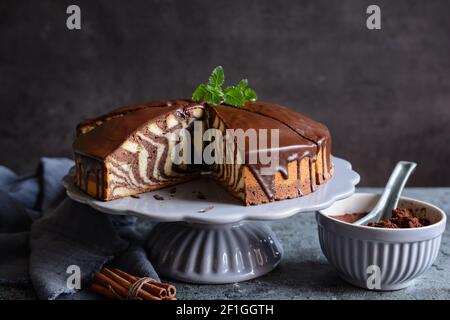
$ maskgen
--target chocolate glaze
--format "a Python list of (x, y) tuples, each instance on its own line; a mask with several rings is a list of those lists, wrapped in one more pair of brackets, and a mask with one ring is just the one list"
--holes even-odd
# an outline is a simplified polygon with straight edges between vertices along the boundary
[(75, 152), (100, 160), (104, 160), (107, 156), (117, 149), (124, 141), (138, 129), (152, 120), (156, 120), (176, 111), (182, 113), (187, 112), (192, 107), (200, 105), (188, 100), (167, 100), (120, 108), (100, 117), (82, 122), (77, 128), (78, 133), (83, 126), (95, 126), (95, 129), (83, 134), (79, 134), (74, 143), (73, 148)]
[[(259, 154), (264, 151), (272, 152), (270, 144), (268, 150), (252, 149), (247, 146), (244, 153), (246, 166), (250, 169), (269, 199), (273, 200), (274, 180), (275, 172), (280, 172), (286, 179), (288, 175), (288, 164), (293, 161), (298, 161), (306, 157), (309, 157), (311, 189), (315, 188), (312, 165), (320, 149), (323, 151), (323, 165), (328, 164), (328, 170), (323, 170), (324, 174), (331, 169), (332, 163), (330, 158), (331, 144), (330, 134), (326, 126), (288, 108), (276, 104), (258, 101), (246, 104), (242, 109), (223, 105), (217, 106), (203, 105), (221, 119), (229, 129), (268, 129), (268, 143), (270, 143), (270, 129), (279, 129), (279, 164), (273, 175), (260, 175), (260, 169), (264, 166), (259, 163), (253, 164), (249, 162), (251, 154)], [(185, 116), (191, 107), (197, 107), (202, 104), (188, 100), (165, 100), (125, 107), (117, 109), (103, 116), (82, 122), (77, 128), (78, 136), (73, 145), (75, 153), (102, 161), (113, 152), (138, 129), (148, 123), (164, 117), (170, 113), (176, 112), (181, 116)], [(89, 132), (81, 134), (83, 127), (94, 127)], [(91, 164), (90, 165), (97, 175), (98, 168)], [(298, 162), (298, 172), (300, 175), (300, 163)]]
[(266, 116), (281, 122), (303, 137), (311, 141), (317, 145), (318, 149), (323, 148), (326, 152), (323, 164), (328, 163), (328, 170), (330, 170), (332, 165), (331, 160), (331, 140), (328, 128), (324, 125), (300, 113), (291, 110), (284, 106), (267, 102), (258, 101), (256, 102), (251, 102), (246, 104), (244, 108), (249, 110)]
[(326, 126), (299, 113), (291, 110), (284, 106), (273, 103), (260, 101), (246, 103), (244, 109), (260, 114), (261, 114), (281, 122), (305, 138), (317, 144), (323, 143), (329, 136), (329, 131)]

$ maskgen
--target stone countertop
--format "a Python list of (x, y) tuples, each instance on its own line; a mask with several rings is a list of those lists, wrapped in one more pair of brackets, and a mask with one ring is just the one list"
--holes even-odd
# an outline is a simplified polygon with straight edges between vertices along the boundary
[[(450, 299), (450, 238), (449, 229), (450, 219), (447, 220), (447, 228), (443, 236), (440, 252), (433, 266), (424, 274), (416, 280), (414, 284), (405, 289), (391, 292), (377, 292), (360, 289), (347, 284), (339, 278), (322, 253), (319, 244), (314, 213), (304, 213), (289, 218), (269, 223), (283, 245), (285, 254), (281, 264), (272, 272), (259, 278), (245, 282), (222, 285), (197, 285), (180, 283), (176, 282), (178, 299), (366, 299)], [(404, 191), (404, 195), (429, 202), (441, 208), (449, 215), (450, 211), (450, 188), (409, 188)], [(20, 289), (0, 286), (0, 299), (31, 299), (36, 298), (31, 288)], [(358, 188), (358, 192), (381, 192), (380, 188)]]

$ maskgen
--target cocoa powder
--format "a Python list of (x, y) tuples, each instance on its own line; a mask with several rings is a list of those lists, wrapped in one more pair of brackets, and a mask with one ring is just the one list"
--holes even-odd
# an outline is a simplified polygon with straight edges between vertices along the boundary
[[(410, 210), (406, 208), (397, 208), (392, 211), (392, 217), (385, 220), (381, 220), (377, 222), (371, 222), (367, 225), (371, 227), (386, 228), (416, 228), (425, 226), (430, 225), (430, 221), (428, 219), (416, 217), (412, 214)], [(360, 213), (351, 213), (342, 215), (334, 216), (332, 217), (338, 220), (349, 223), (353, 223), (368, 214), (366, 212), (362, 212)]]

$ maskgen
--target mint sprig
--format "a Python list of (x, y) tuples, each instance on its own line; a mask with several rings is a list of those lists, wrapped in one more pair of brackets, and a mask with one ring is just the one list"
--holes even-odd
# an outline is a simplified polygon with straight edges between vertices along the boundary
[(200, 84), (194, 91), (192, 95), (192, 100), (197, 101), (206, 101), (206, 102), (217, 106), (223, 102), (231, 106), (240, 107), (249, 101), (254, 101), (257, 99), (257, 95), (253, 89), (248, 87), (248, 80), (246, 79), (241, 80), (236, 86), (229, 86), (222, 89), (225, 77), (223, 68), (218, 65), (212, 72), (208, 79), (208, 82)]
[(217, 66), (212, 72), (208, 79), (208, 85), (215, 88), (221, 88), (224, 82), (224, 71), (222, 67), (221, 66)]

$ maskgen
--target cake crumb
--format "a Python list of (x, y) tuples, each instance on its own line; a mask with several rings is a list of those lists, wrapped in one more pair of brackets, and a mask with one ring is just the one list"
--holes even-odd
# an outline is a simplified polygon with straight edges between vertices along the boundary
[(198, 211), (200, 213), (205, 213), (213, 209), (215, 207), (213, 206), (209, 206), (205, 208)]
[(140, 196), (138, 195), (131, 195), (131, 197), (136, 199), (140, 199)]
[(155, 197), (153, 198), (160, 201), (161, 200), (165, 200), (163, 199), (165, 198), (160, 195), (156, 194), (152, 197)]

